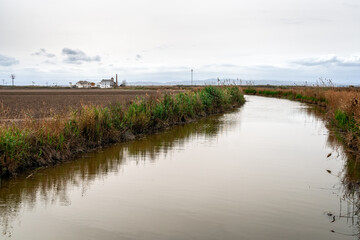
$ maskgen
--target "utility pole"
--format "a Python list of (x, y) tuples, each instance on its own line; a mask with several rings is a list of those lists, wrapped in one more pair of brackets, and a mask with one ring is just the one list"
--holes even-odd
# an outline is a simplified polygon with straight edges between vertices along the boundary
[(191, 69), (191, 85), (193, 85), (193, 69)]
[(3, 83), (3, 87), (5, 84), (5, 79), (2, 79)]
[(14, 80), (16, 76), (14, 75), (16, 74), (11, 74), (10, 77), (12, 80), (12, 86), (14, 86)]

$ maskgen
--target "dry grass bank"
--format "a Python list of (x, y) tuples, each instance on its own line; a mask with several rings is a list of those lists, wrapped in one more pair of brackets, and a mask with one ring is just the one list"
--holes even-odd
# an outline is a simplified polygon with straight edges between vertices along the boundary
[(126, 106), (120, 103), (115, 103), (105, 107), (99, 106), (84, 106), (72, 112), (70, 116), (63, 116), (59, 115), (50, 121), (44, 120), (36, 121), (29, 119), (21, 124), (14, 124), (5, 126), (0, 129), (0, 176), (10, 176), (22, 171), (38, 167), (51, 165), (69, 158), (77, 153), (91, 150), (104, 145), (131, 139), (138, 135), (149, 133), (177, 124), (183, 123), (212, 114), (226, 111), (243, 104), (245, 101), (238, 87), (205, 87), (204, 89), (174, 94), (163, 94), (159, 97), (148, 97), (138, 98), (130, 104)]

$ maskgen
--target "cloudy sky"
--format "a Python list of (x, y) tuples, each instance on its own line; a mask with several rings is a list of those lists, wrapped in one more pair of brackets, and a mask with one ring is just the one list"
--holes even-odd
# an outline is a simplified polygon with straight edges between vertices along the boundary
[(4, 81), (10, 83), (10, 74), (15, 73), (17, 84), (51, 84), (55, 83), (64, 84), (84, 79), (96, 81), (119, 74), (120, 78), (129, 81), (170, 81), (189, 80), (190, 71), (193, 67), (195, 79), (222, 78), (240, 78), (246, 80), (257, 80), (316, 81), (319, 77), (328, 78), (338, 83), (360, 84), (360, 0), (223, 0), (219, 1), (199, 0), (184, 0), (180, 1), (164, 0), (57, 0), (0, 0), (0, 85)]

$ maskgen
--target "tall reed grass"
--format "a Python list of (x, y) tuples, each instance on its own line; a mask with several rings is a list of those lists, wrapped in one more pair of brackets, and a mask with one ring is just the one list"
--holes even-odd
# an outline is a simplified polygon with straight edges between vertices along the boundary
[(42, 166), (48, 166), (69, 158), (77, 153), (91, 150), (103, 145), (131, 139), (136, 135), (149, 133), (178, 124), (183, 123), (212, 114), (223, 112), (242, 105), (246, 101), (238, 87), (218, 87), (208, 86), (200, 90), (172, 95), (165, 94), (162, 98), (138, 98), (133, 103), (126, 107), (120, 104), (114, 104), (109, 107), (85, 106), (78, 110), (71, 113), (69, 117), (59, 116), (51, 121), (28, 121), (20, 126), (16, 125), (7, 126), (0, 129), (0, 176), (11, 176), (23, 171)]

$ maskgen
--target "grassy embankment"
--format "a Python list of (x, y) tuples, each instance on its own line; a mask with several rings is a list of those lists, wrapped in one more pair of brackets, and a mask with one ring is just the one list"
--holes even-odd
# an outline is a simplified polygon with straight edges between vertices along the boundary
[[(356, 164), (360, 156), (360, 89), (352, 87), (347, 88), (333, 87), (308, 87), (249, 87), (243, 90), (245, 94), (247, 94), (285, 98), (315, 104), (324, 107), (326, 114), (326, 118), (332, 126), (335, 126), (341, 134), (343, 139), (347, 146), (349, 151), (353, 152), (356, 157), (355, 161), (353, 165), (358, 168), (360, 174), (360, 164)], [(360, 179), (360, 175), (355, 178)]]
[(77, 111), (72, 112), (70, 117), (59, 117), (51, 121), (30, 121), (20, 126), (14, 125), (0, 129), (0, 177), (15, 175), (20, 172), (38, 167), (52, 165), (60, 161), (68, 159), (77, 153), (91, 150), (103, 145), (132, 139), (137, 135), (149, 133), (178, 124), (183, 123), (212, 114), (221, 113), (243, 104), (245, 101), (238, 87), (210, 87), (193, 92), (181, 93), (174, 95), (165, 95), (160, 99), (153, 98), (143, 99), (138, 99), (126, 108), (120, 104), (114, 104), (108, 107), (86, 106)]

